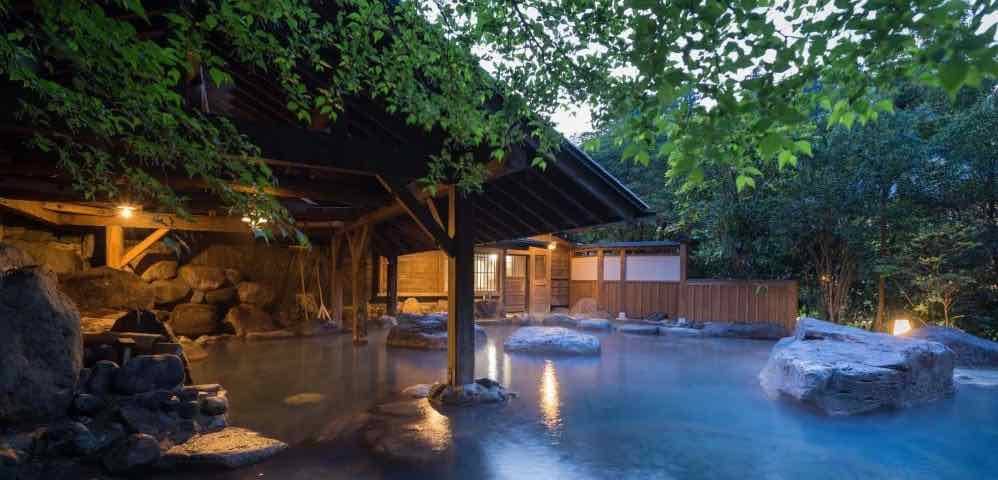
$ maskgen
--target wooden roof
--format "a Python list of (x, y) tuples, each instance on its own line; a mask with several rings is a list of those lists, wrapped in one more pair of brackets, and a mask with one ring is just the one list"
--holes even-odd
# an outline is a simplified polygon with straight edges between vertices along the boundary
[[(277, 185), (272, 191), (302, 226), (347, 226), (361, 222), (371, 224), (374, 247), (384, 252), (410, 253), (438, 248), (438, 244), (400, 202), (425, 202), (428, 195), (415, 189), (416, 180), (426, 174), (430, 156), (439, 152), (445, 139), (442, 131), (427, 131), (408, 125), (401, 116), (392, 114), (376, 101), (360, 96), (348, 98), (335, 124), (304, 126), (285, 109), (286, 102), (276, 81), (248, 67), (233, 64), (229, 70), (235, 82), (222, 88), (205, 89), (209, 113), (227, 117), (261, 149), (261, 155), (275, 173)], [(651, 214), (646, 204), (577, 147), (564, 140), (561, 149), (549, 156), (546, 170), (529, 167), (536, 148), (529, 144), (511, 146), (506, 160), (500, 165), (491, 165), (491, 173), (475, 203), (475, 242), (481, 244), (628, 220)], [(25, 151), (22, 145), (26, 132), (1, 126), (13, 124), (8, 120), (0, 123), (0, 198), (57, 201), (78, 201), (66, 175), (51, 162), (39, 162), (37, 153)], [(180, 175), (171, 175), (166, 183), (191, 198), (191, 211), (196, 214), (220, 214), (217, 201), (207, 194), (203, 184)], [(202, 88), (193, 84), (187, 92), (191, 105), (201, 105)], [(445, 198), (430, 198), (438, 212), (446, 214)], [(314, 228), (307, 231), (314, 236), (327, 236), (333, 228)], [(484, 147), (478, 157), (488, 163), (489, 153)]]

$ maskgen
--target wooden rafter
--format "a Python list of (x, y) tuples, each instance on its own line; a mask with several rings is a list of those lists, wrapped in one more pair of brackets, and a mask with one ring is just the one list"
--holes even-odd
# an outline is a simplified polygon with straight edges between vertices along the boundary
[(123, 266), (126, 265), (145, 251), (169, 232), (170, 230), (166, 228), (157, 229), (140, 242), (125, 253), (118, 262), (119, 266)]
[(411, 192), (408, 187), (400, 182), (379, 177), (385, 189), (394, 196), (396, 200), (417, 224), (441, 250), (450, 253), (452, 249), (452, 238), (444, 229), (438, 212), (435, 218), (424, 198), (421, 199)]

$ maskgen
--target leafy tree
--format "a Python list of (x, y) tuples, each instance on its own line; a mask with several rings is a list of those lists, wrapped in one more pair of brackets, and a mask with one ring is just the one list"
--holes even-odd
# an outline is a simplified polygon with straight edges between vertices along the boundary
[(289, 111), (305, 124), (315, 116), (335, 121), (349, 95), (373, 97), (417, 128), (445, 132), (445, 146), (433, 159), (425, 183), (454, 182), (466, 190), (480, 186), (485, 170), (473, 153), (484, 147), (497, 159), (512, 142), (536, 142), (542, 154), (534, 162), (540, 167), (559, 140), (545, 119), (564, 104), (587, 103), (603, 122), (625, 118), (617, 131), (626, 158), (644, 163), (655, 157), (665, 162), (672, 178), (697, 182), (707, 177), (713, 161), (729, 170), (738, 190), (756, 185), (769, 165), (789, 166), (813, 151), (807, 139), (817, 106), (828, 112), (829, 125), (863, 124), (892, 109), (890, 101), (871, 96), (903, 79), (942, 87), (951, 95), (998, 73), (994, 25), (984, 30), (982, 21), (997, 9), (995, 3), (934, 0), (846, 2), (839, 0), (765, 2), (752, 0), (683, 4), (650, 1), (456, 0), (415, 1), (337, 0), (332, 2), (220, 0), (175, 4), (147, 12), (140, 0), (43, 0), (27, 6), (0, 0), (0, 77), (17, 85), (20, 124), (33, 133), (31, 145), (55, 155), (88, 197), (116, 197), (125, 183), (133, 193), (182, 212), (184, 202), (158, 177), (165, 168), (202, 179), (233, 208), (286, 220), (286, 213), (263, 190), (274, 181), (271, 172), (253, 157), (255, 149), (224, 120), (206, 115), (177, 92), (197, 84), (225, 85), (231, 63), (245, 64), (278, 81)]

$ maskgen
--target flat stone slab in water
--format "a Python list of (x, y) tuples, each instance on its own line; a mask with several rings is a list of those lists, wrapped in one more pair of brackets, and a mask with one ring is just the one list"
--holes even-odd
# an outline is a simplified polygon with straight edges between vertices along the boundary
[(981, 387), (998, 387), (998, 369), (957, 368), (954, 371), (954, 379), (957, 384), (962, 385), (969, 385)]
[(612, 325), (609, 320), (605, 319), (585, 318), (587, 319), (580, 319), (577, 326), (579, 329), (588, 330), (608, 330), (612, 329)]
[(664, 327), (658, 327), (659, 335), (669, 336), (692, 337), (698, 337), (702, 336), (702, 331), (694, 328), (678, 327)]
[(790, 398), (829, 415), (851, 415), (887, 408), (900, 408), (937, 401), (953, 393), (954, 389), (953, 377), (954, 353), (940, 343), (897, 337), (834, 324), (810, 318), (801, 318), (793, 337), (785, 338), (775, 345), (760, 376), (761, 385), (771, 397)]
[(505, 350), (511, 352), (577, 355), (599, 355), (601, 350), (599, 339), (594, 336), (561, 327), (550, 327), (531, 326), (519, 328), (507, 338), (504, 344)]
[(785, 327), (774, 323), (740, 323), (718, 322), (706, 322), (701, 330), (701, 334), (706, 337), (735, 338), (763, 340), (776, 340), (790, 335)]
[(958, 329), (938, 326), (928, 326), (908, 332), (907, 336), (942, 343), (952, 350), (956, 356), (956, 365), (967, 367), (998, 367), (998, 343), (981, 338)]
[(163, 454), (160, 465), (165, 468), (237, 468), (257, 463), (271, 457), (288, 448), (287, 444), (246, 429), (235, 427), (228, 427), (217, 432), (196, 436), (186, 443), (175, 446)]
[(617, 331), (622, 333), (640, 335), (659, 335), (659, 331), (658, 326), (641, 324), (623, 324), (616, 327)]

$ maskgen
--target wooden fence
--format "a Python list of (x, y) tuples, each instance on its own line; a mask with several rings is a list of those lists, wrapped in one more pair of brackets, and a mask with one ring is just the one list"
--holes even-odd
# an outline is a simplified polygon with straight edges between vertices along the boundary
[(570, 300), (573, 305), (580, 299), (585, 297), (598, 298), (600, 309), (608, 312), (612, 315), (622, 311), (632, 318), (641, 318), (655, 312), (663, 312), (674, 318), (682, 317), (696, 321), (720, 321), (750, 323), (768, 322), (782, 324), (791, 330), (795, 327), (798, 305), (798, 289), (796, 281), (712, 280), (691, 279), (684, 283), (677, 282), (625, 281), (622, 295), (619, 281), (603, 281), (602, 292), (596, 292), (598, 282), (573, 280), (570, 289)]

